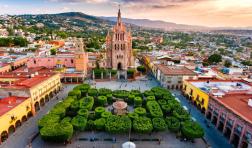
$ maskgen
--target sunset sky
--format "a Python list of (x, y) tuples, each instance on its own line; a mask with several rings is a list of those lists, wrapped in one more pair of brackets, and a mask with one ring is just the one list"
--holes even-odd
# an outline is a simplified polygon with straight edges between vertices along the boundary
[(205, 26), (222, 27), (245, 27), (252, 26), (252, 0), (0, 0), (0, 14), (35, 14), (48, 13), (71, 12), (69, 11), (81, 12), (92, 15), (99, 16), (115, 16), (119, 5), (120, 3), (122, 8), (122, 16), (128, 18), (143, 18), (155, 20), (160, 20), (182, 24), (201, 25)]

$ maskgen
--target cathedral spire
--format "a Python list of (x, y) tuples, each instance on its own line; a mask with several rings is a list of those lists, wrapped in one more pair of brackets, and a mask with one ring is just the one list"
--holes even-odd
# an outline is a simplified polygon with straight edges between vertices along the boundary
[(122, 20), (121, 16), (120, 5), (119, 6), (118, 14), (117, 23), (120, 27), (121, 26)]

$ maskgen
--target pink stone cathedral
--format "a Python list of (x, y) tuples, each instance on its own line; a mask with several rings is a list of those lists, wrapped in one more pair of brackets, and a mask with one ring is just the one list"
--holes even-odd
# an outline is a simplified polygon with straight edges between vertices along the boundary
[(131, 67), (134, 67), (134, 59), (132, 47), (132, 39), (131, 32), (128, 32), (126, 27), (122, 22), (121, 13), (119, 8), (117, 22), (115, 26), (109, 31), (108, 32), (106, 39), (107, 63), (107, 67), (110, 68), (118, 70), (126, 70)]

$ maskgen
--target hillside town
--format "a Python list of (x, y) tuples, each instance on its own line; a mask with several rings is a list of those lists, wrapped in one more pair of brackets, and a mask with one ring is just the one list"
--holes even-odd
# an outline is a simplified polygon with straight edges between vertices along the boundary
[[(252, 35), (243, 34), (225, 33), (216, 31), (193, 32), (167, 31), (141, 27), (124, 23), (119, 9), (116, 22), (84, 16), (80, 13), (65, 13), (57, 15), (0, 15), (0, 124), (0, 146), (14, 148), (19, 145), (36, 147), (41, 140), (37, 137), (42, 137), (37, 128), (37, 121), (47, 114), (55, 105), (71, 95), (78, 86), (82, 86), (87, 84), (91, 86), (90, 90), (95, 91), (95, 95), (103, 88), (111, 89), (113, 93), (118, 90), (132, 91), (133, 89), (145, 94), (152, 92), (148, 90), (157, 87), (163, 91), (167, 90), (178, 104), (181, 104), (183, 111), (190, 116), (190, 122), (195, 122), (204, 133), (200, 136), (196, 136), (191, 139), (178, 132), (172, 135), (178, 145), (173, 144), (169, 147), (229, 147), (252, 148)], [(166, 147), (165, 135), (163, 141), (159, 137), (157, 141)], [(72, 142), (73, 147), (81, 146), (80, 141)], [(28, 132), (28, 122), (35, 127)], [(122, 110), (115, 107), (117, 112), (124, 114)], [(157, 101), (165, 114), (161, 101)], [(130, 105), (126, 113), (131, 114)], [(19, 143), (11, 143), (16, 138)], [(41, 142), (50, 148), (48, 143)], [(36, 138), (40, 140), (33, 143)], [(119, 106), (124, 104), (119, 101)], [(158, 97), (154, 92), (154, 97)], [(145, 100), (146, 96), (141, 98)]]

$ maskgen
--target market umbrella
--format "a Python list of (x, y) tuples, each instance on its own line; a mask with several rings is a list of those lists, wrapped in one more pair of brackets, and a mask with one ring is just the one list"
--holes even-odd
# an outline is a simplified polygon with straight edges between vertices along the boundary
[(132, 142), (126, 142), (122, 144), (122, 148), (136, 148), (136, 145)]

